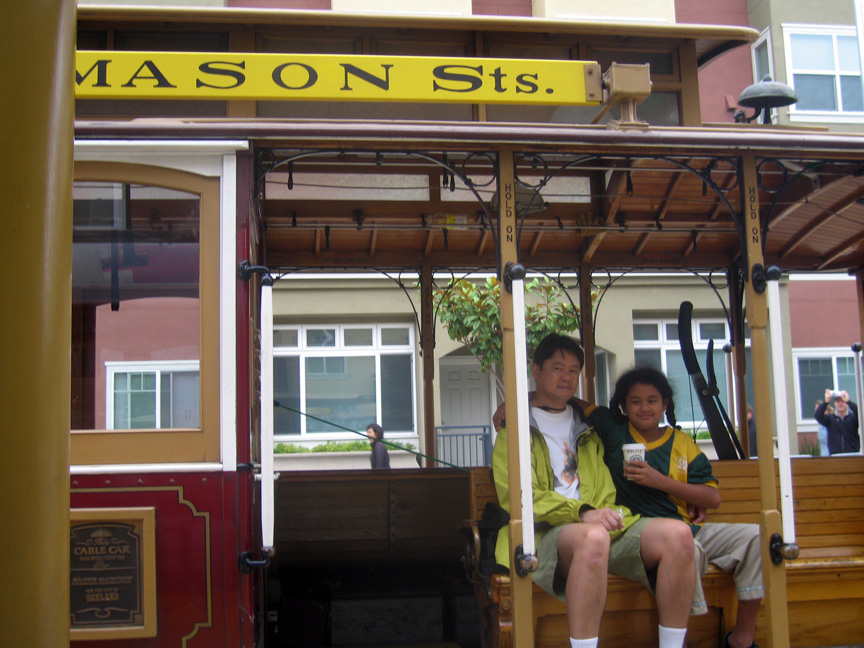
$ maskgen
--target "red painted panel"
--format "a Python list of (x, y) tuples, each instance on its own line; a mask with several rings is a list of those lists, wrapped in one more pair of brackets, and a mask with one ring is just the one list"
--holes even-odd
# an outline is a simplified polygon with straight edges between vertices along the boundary
[[(237, 566), (238, 542), (236, 521), (239, 517), (236, 476), (232, 473), (206, 473), (74, 475), (71, 480), (71, 508), (135, 507), (156, 507), (156, 561), (158, 632), (156, 637), (108, 642), (113, 646), (144, 648), (204, 648), (252, 646), (251, 623), (246, 623), (247, 631), (241, 634), (239, 590), (249, 588), (250, 575), (239, 574)], [(106, 641), (76, 641), (71, 644), (77, 648), (105, 648)]]

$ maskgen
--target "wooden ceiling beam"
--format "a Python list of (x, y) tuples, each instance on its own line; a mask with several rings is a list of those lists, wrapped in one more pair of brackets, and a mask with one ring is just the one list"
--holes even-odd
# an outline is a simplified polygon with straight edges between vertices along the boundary
[(626, 182), (629, 171), (619, 170), (614, 170), (612, 173), (604, 191), (601, 202), (601, 211), (606, 223), (610, 224), (614, 222), (622, 200), (626, 190)]
[(487, 245), (490, 239), (490, 234), (489, 230), (484, 230), (482, 234), (480, 242), (477, 247), (476, 254), (477, 257), (480, 257), (484, 255)]
[(424, 252), (424, 257), (429, 258), (432, 252), (434, 243), (435, 235), (435, 229), (430, 229), (428, 233), (425, 247)]
[(650, 231), (641, 235), (636, 246), (633, 253), (634, 257), (639, 257), (642, 253), (647, 245), (651, 235)]
[(535, 236), (530, 247), (529, 252), (529, 256), (534, 256), (537, 252), (539, 248), (541, 242), (543, 238), (543, 231), (538, 231)]
[[(421, 250), (415, 249), (395, 251), (378, 250), (374, 258), (362, 251), (327, 250), (316, 256), (312, 251), (283, 250), (275, 251), (268, 256), (268, 266), (274, 269), (282, 269), (304, 267), (342, 269), (373, 268), (417, 268), (422, 258)], [(721, 269), (729, 266), (729, 254), (724, 251), (701, 253), (698, 258), (699, 264), (693, 265), (674, 252), (653, 253), (640, 260), (640, 266), (649, 269)], [(490, 250), (482, 256), (467, 255), (459, 251), (434, 250), (426, 258), (431, 265), (437, 268), (496, 270), (497, 259), (490, 245)], [(580, 264), (571, 250), (545, 252), (532, 261), (531, 266), (539, 270), (548, 270), (573, 267)], [(636, 260), (630, 252), (601, 252), (597, 254), (591, 266), (613, 270), (631, 268)]]
[(605, 232), (600, 232), (588, 238), (590, 239), (582, 258), (583, 263), (591, 263), (595, 254), (597, 251), (605, 236)]

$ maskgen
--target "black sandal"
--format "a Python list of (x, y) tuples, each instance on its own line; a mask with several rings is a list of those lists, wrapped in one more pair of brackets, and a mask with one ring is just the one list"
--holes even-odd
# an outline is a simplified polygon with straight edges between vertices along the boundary
[[(729, 638), (731, 634), (731, 631), (725, 635), (723, 642), (723, 648), (731, 648), (730, 644), (729, 643)], [(757, 644), (756, 645), (753, 641), (749, 647), (750, 648), (759, 648)]]

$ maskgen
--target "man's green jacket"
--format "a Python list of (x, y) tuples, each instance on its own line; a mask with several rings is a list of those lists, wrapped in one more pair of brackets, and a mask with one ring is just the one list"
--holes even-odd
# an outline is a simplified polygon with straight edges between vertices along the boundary
[[(603, 460), (604, 446), (593, 428), (586, 428), (577, 438), (577, 469), (580, 482), (579, 499), (570, 499), (554, 490), (553, 477), (548, 446), (533, 417), (530, 421), (531, 461), (535, 536), (538, 542), (540, 535), (549, 528), (580, 521), (580, 512), (594, 508), (611, 508), (622, 513), (625, 529), (641, 517), (615, 503), (616, 492), (611, 475)], [(492, 463), (493, 477), (500, 505), (510, 513), (506, 429), (503, 425), (498, 433), (493, 450)], [(508, 529), (506, 525), (499, 530), (496, 547), (496, 562), (509, 568), (511, 558)], [(613, 540), (621, 534), (623, 530), (610, 531)], [(574, 418), (581, 409), (573, 403)]]

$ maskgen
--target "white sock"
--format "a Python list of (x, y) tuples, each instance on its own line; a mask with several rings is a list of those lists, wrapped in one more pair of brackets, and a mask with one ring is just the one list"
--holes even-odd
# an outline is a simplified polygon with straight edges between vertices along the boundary
[(597, 648), (598, 644), (598, 637), (591, 638), (587, 639), (575, 639), (571, 637), (570, 642), (571, 648)]
[(659, 648), (681, 648), (683, 647), (686, 634), (686, 628), (668, 628), (658, 624), (659, 636)]

